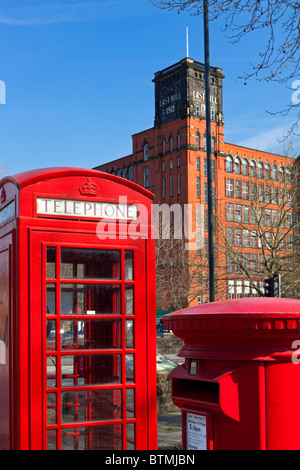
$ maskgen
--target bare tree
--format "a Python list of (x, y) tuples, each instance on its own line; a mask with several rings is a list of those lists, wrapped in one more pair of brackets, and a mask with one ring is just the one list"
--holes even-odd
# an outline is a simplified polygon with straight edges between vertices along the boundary
[[(248, 285), (260, 296), (264, 295), (262, 284), (263, 278), (272, 277), (276, 274), (281, 274), (281, 290), (282, 296), (299, 298), (300, 292), (300, 254), (298, 249), (300, 240), (299, 221), (299, 199), (297, 180), (300, 181), (296, 167), (289, 172), (286, 180), (280, 185), (259, 184), (263, 182), (254, 178), (250, 179), (251, 191), (248, 205), (237, 204), (232, 216), (227, 212), (227, 220), (232, 223), (224, 225), (224, 218), (216, 219), (218, 248), (226, 258), (227, 272), (226, 277), (235, 275), (247, 281)], [(221, 207), (221, 212), (226, 209)], [(293, 182), (288, 178), (293, 178)]]
[(207, 262), (205, 258), (204, 250), (185, 250), (185, 240), (177, 240), (172, 238), (169, 240), (158, 240), (156, 253), (157, 265), (157, 302), (160, 307), (174, 308), (175, 310), (188, 307), (199, 295), (204, 299), (208, 292), (207, 287)]
[[(223, 24), (222, 29), (225, 36), (233, 43), (239, 42), (247, 35), (259, 30), (263, 30), (265, 34), (265, 43), (257, 53), (257, 63), (251, 63), (251, 70), (240, 77), (246, 81), (251, 77), (269, 82), (274, 81), (281, 83), (289, 83), (292, 79), (294, 83), (298, 83), (300, 59), (299, 53), (300, 47), (300, 7), (299, 0), (207, 0), (209, 10), (210, 20), (222, 20)], [(153, 4), (162, 9), (175, 10), (179, 12), (187, 11), (192, 15), (203, 15), (203, 0), (150, 0)], [(298, 134), (297, 128), (300, 119), (299, 106), (299, 99), (291, 101), (283, 111), (277, 111), (285, 115), (292, 110), (298, 111), (298, 116), (288, 134)]]
[[(171, 233), (171, 238), (166, 240), (161, 238), (157, 240), (156, 249), (156, 272), (157, 288), (156, 292), (158, 309), (167, 310), (171, 308), (175, 310), (185, 308), (196, 302), (201, 303), (207, 302), (209, 297), (209, 279), (208, 258), (207, 239), (204, 240), (205, 243), (198, 249), (185, 249), (189, 243), (183, 239), (173, 239)], [(216, 292), (219, 298), (225, 295), (226, 284), (223, 282), (224, 272), (224, 266), (217, 265), (216, 274)], [(220, 258), (216, 257), (218, 263)]]
[(0, 162), (0, 179), (7, 175), (8, 173), (8, 169), (6, 165), (5, 164), (1, 164)]

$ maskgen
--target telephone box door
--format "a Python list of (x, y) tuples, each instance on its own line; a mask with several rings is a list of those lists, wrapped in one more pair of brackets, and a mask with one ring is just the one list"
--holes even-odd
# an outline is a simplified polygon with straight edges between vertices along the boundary
[(146, 302), (145, 239), (114, 240), (102, 241), (94, 234), (53, 233), (36, 231), (31, 233), (30, 276), (31, 301), (30, 310), (30, 334), (31, 404), (31, 440), (33, 449), (84, 450), (103, 450), (148, 449), (146, 426), (148, 418), (147, 405)]

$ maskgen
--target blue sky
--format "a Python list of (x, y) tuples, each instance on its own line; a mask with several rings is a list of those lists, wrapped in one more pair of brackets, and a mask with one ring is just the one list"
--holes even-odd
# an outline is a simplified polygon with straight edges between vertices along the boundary
[[(154, 73), (175, 63), (186, 56), (186, 27), (189, 27), (189, 56), (203, 63), (204, 53), (202, 19), (190, 16), (187, 12), (180, 14), (159, 10), (146, 0), (0, 0), (0, 43), (1, 47), (0, 78), (6, 85), (6, 104), (0, 104), (0, 167), (6, 166), (9, 174), (46, 166), (73, 166), (90, 168), (131, 153), (131, 135), (154, 126)], [(249, 69), (263, 40), (263, 33), (258, 33), (233, 46), (223, 35), (217, 22), (210, 25), (210, 65), (222, 68), (225, 76), (223, 89), (225, 128), (225, 141), (278, 153), (280, 149), (277, 139), (282, 137), (295, 115), (273, 116), (265, 112), (283, 110), (291, 98), (292, 81), (288, 86), (262, 83), (253, 80), (244, 85), (237, 77)]]

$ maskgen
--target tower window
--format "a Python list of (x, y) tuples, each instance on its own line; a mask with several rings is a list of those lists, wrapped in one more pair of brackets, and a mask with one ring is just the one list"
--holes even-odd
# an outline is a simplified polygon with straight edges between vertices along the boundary
[(149, 157), (149, 146), (150, 145), (146, 144), (144, 146), (144, 161), (147, 161)]
[(149, 169), (144, 169), (144, 187), (147, 188), (149, 187)]
[(173, 152), (173, 138), (171, 135), (170, 140), (170, 152)]

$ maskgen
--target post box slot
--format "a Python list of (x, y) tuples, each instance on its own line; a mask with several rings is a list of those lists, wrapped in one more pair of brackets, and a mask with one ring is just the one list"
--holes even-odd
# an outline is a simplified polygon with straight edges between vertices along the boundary
[(228, 370), (214, 370), (198, 371), (198, 375), (190, 374), (185, 365), (181, 365), (170, 371), (169, 376), (172, 380), (172, 390), (173, 398), (182, 404), (186, 400), (196, 402), (200, 405), (206, 404), (208, 406), (216, 407), (223, 411), (223, 413), (238, 421), (239, 417), (238, 371), (238, 369)]
[(211, 403), (211, 404), (219, 405), (219, 383), (210, 382), (206, 381), (193, 380), (183, 379), (173, 379), (173, 395), (179, 398), (194, 400), (201, 402)]

